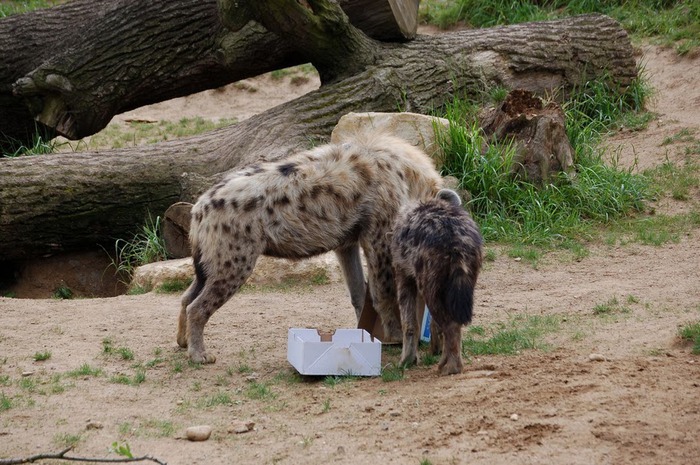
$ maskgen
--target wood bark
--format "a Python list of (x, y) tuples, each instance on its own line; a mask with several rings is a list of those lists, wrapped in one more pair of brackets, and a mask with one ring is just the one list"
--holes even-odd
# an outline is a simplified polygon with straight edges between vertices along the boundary
[(159, 216), (175, 201), (194, 201), (199, 193), (230, 170), (261, 160), (277, 160), (310, 144), (327, 141), (333, 127), (341, 116), (351, 111), (395, 111), (399, 109), (428, 114), (457, 96), (469, 98), (492, 86), (527, 89), (541, 95), (559, 89), (564, 93), (575, 85), (606, 74), (624, 87), (636, 76), (636, 67), (630, 40), (618, 23), (603, 15), (587, 15), (560, 20), (418, 37), (409, 43), (378, 45), (379, 60), (365, 70), (229, 127), (196, 137), (136, 148), (89, 153), (60, 154), (2, 160), (0, 172), (0, 259), (15, 259), (89, 246), (119, 237), (129, 237), (135, 225), (142, 224), (145, 210)]
[[(290, 40), (282, 39), (254, 22), (246, 20), (236, 31), (227, 30), (221, 25), (216, 0), (78, 0), (55, 7), (9, 17), (0, 21), (0, 149), (8, 149), (16, 145), (30, 145), (37, 131), (47, 135), (59, 134), (73, 140), (93, 134), (106, 126), (114, 115), (141, 106), (217, 87), (249, 77), (309, 61)], [(394, 17), (391, 9), (368, 11), (360, 7), (368, 0), (341, 0), (341, 6), (351, 9), (350, 18), (371, 35), (389, 40), (401, 34), (396, 22), (406, 23), (411, 9), (401, 8), (402, 16)], [(388, 3), (405, 3), (395, 0)]]

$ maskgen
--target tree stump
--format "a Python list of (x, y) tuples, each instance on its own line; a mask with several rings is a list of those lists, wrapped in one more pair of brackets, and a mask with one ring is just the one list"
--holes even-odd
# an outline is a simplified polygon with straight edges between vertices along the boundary
[(555, 101), (544, 105), (541, 99), (531, 92), (523, 90), (512, 90), (501, 105), (486, 112), (480, 119), (482, 128), (488, 139), (507, 144), (513, 143), (515, 152), (513, 170), (514, 175), (528, 182), (539, 185), (548, 182), (562, 172), (571, 172), (574, 164), (574, 152), (566, 133), (564, 111)]

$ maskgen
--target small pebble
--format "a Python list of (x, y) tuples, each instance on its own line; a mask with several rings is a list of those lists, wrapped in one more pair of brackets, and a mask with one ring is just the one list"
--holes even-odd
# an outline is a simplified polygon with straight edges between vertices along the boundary
[(601, 354), (593, 353), (589, 355), (589, 360), (592, 361), (606, 361), (606, 357)]
[(517, 421), (519, 419), (519, 415), (516, 413), (515, 413), (511, 415), (510, 418), (513, 421)]
[(251, 421), (236, 421), (229, 427), (228, 432), (231, 433), (242, 434), (253, 430), (255, 423)]
[(201, 425), (197, 426), (188, 427), (185, 432), (187, 439), (191, 441), (206, 441), (210, 436), (212, 432), (211, 426), (207, 425)]
[(94, 430), (103, 429), (103, 424), (100, 422), (91, 420), (87, 422), (86, 427), (87, 430)]

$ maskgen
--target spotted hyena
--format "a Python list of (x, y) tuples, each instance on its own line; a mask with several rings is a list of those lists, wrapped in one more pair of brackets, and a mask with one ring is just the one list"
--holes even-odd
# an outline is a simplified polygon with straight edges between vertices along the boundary
[[(461, 327), (471, 321), (473, 305), (473, 293), (482, 262), (482, 238), (477, 225), (462, 207), (460, 198), (453, 190), (441, 189), (435, 198), (425, 202), (415, 202), (404, 207), (397, 217), (392, 237), (391, 249), (403, 331), (403, 348), (400, 363), (405, 365), (416, 364), (419, 332), (417, 318), (417, 299), (419, 292), (430, 310), (433, 322), (439, 329), (443, 339), (442, 356), (438, 366), (441, 374), (460, 373), (462, 369), (461, 348)], [(432, 337), (441, 336), (434, 331)]]
[(215, 311), (233, 296), (251, 274), (260, 254), (290, 259), (301, 259), (331, 251), (336, 251), (358, 318), (365, 298), (365, 285), (359, 247), (363, 249), (367, 262), (369, 289), (386, 334), (398, 341), (401, 337), (401, 324), (396, 315), (397, 302), (391, 263), (389, 234), (400, 207), (410, 201), (433, 198), (440, 188), (441, 180), (430, 158), (420, 150), (403, 140), (384, 134), (365, 134), (345, 143), (326, 145), (294, 155), (282, 161), (254, 165), (233, 174), (202, 195), (192, 209), (190, 236), (196, 278), (183, 296), (177, 335), (178, 345), (187, 348), (192, 362), (213, 363), (216, 357), (206, 351), (203, 339), (204, 326)]

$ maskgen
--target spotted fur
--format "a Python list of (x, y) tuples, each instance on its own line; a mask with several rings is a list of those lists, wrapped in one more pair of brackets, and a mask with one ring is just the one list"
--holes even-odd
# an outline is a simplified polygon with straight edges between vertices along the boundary
[(439, 331), (433, 330), (431, 336), (435, 338), (442, 337), (442, 356), (438, 366), (441, 374), (460, 373), (462, 369), (461, 348), (461, 327), (471, 322), (473, 307), (473, 293), (482, 262), (482, 238), (477, 225), (462, 207), (460, 197), (452, 190), (442, 188), (434, 199), (424, 202), (415, 202), (403, 208), (396, 220), (391, 246), (396, 284), (403, 330), (403, 347), (400, 363), (406, 365), (416, 364), (419, 332), (417, 318), (417, 302), (419, 293), (430, 310), (432, 319)]
[(401, 339), (401, 325), (395, 314), (397, 303), (391, 261), (389, 233), (400, 207), (410, 201), (432, 199), (440, 188), (441, 180), (429, 156), (401, 139), (376, 133), (361, 135), (347, 143), (326, 145), (294, 155), (280, 162), (258, 164), (233, 174), (202, 195), (192, 210), (190, 237), (196, 273), (194, 281), (182, 298), (177, 340), (180, 346), (187, 347), (190, 359), (195, 362), (212, 363), (216, 358), (206, 351), (203, 340), (204, 327), (212, 314), (233, 296), (251, 274), (260, 254), (297, 260), (331, 251), (336, 251), (358, 317), (365, 298), (365, 285), (359, 249), (363, 249), (367, 263), (369, 288), (373, 303), (382, 320), (385, 333), (395, 340)]

